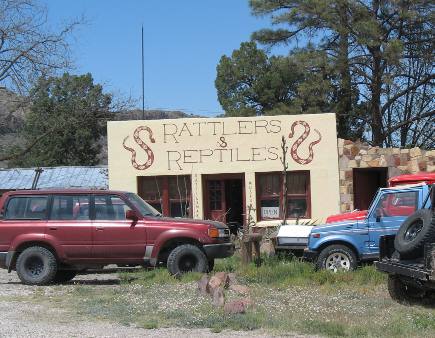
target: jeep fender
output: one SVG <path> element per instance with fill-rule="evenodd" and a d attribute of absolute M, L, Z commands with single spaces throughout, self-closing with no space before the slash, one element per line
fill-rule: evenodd
<path fill-rule="evenodd" d="M 360 257 L 360 253 L 358 249 L 358 246 L 353 236 L 343 235 L 332 235 L 319 239 L 316 243 L 311 249 L 312 250 L 319 252 L 319 248 L 341 243 L 350 247 L 354 250 L 357 257 Z"/>
<path fill-rule="evenodd" d="M 194 231 L 186 229 L 172 229 L 161 233 L 156 239 L 154 243 L 150 258 L 152 261 L 156 260 L 161 249 L 167 241 L 178 238 L 188 238 L 198 242 L 202 244 L 206 244 L 210 243 L 210 238 L 204 233 L 198 231 Z"/>

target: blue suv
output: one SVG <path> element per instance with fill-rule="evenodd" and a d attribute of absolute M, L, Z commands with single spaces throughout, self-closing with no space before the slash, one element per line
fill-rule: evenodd
<path fill-rule="evenodd" d="M 308 247 L 304 253 L 304 258 L 315 262 L 317 269 L 327 269 L 333 271 L 355 269 L 360 261 L 373 261 L 379 257 L 379 236 L 396 234 L 403 221 L 418 209 L 429 208 L 431 204 L 429 197 L 430 185 L 426 184 L 413 185 L 379 189 L 365 217 L 360 219 L 347 220 L 335 223 L 316 226 L 312 229 L 309 238 Z"/>

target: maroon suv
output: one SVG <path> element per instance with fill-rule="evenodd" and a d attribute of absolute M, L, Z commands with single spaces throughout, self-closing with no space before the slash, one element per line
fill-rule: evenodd
<path fill-rule="evenodd" d="M 232 256 L 235 247 L 230 240 L 230 233 L 228 227 L 220 222 L 172 218 L 166 218 L 135 194 L 120 191 L 70 190 L 18 191 L 5 193 L 0 199 L 0 267 L 15 270 L 24 284 L 46 284 L 52 282 L 64 282 L 72 279 L 80 271 L 93 268 L 100 268 L 109 264 L 155 266 L 159 264 L 165 264 L 171 274 L 178 274 L 189 271 L 205 272 L 213 269 L 214 259 Z"/>

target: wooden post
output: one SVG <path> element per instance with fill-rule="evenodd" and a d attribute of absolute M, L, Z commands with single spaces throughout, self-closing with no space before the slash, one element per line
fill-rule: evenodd
<path fill-rule="evenodd" d="M 252 254 L 252 249 L 248 240 L 248 236 L 250 231 L 251 217 L 252 206 L 251 203 L 248 207 L 248 211 L 246 221 L 244 225 L 243 226 L 243 231 L 241 243 L 241 248 L 242 264 L 245 265 L 249 264 L 251 260 Z"/>
<path fill-rule="evenodd" d="M 253 249 L 254 249 L 255 259 L 257 266 L 261 265 L 260 254 L 260 243 L 263 235 L 256 233 L 251 233 L 251 229 L 250 226 L 254 223 L 251 218 L 252 205 L 248 205 L 248 221 L 244 227 L 244 228 L 241 246 L 242 264 L 246 265 L 253 261 L 252 260 Z"/>
<path fill-rule="evenodd" d="M 254 246 L 255 260 L 257 267 L 261 265 L 260 250 L 260 243 L 262 239 L 262 235 L 257 233 L 255 233 L 250 235 L 250 240 L 253 246 Z"/>

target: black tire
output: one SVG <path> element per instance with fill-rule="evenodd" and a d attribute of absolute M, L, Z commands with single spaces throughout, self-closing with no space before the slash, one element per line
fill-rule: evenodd
<path fill-rule="evenodd" d="M 77 275 L 77 271 L 73 270 L 58 270 L 53 280 L 54 283 L 64 283 L 70 281 Z"/>
<path fill-rule="evenodd" d="M 43 247 L 34 246 L 26 249 L 19 255 L 16 264 L 16 269 L 18 276 L 23 284 L 32 285 L 46 285 L 53 281 L 57 271 L 57 260 L 53 253 L 49 250 Z"/>
<path fill-rule="evenodd" d="M 208 259 L 208 271 L 206 272 L 212 272 L 214 268 L 215 262 L 215 260 L 214 259 L 210 259 L 209 261 Z"/>
<path fill-rule="evenodd" d="M 324 248 L 320 253 L 317 259 L 316 264 L 316 270 L 324 269 L 329 270 L 334 272 L 343 271 L 347 271 L 356 269 L 357 265 L 357 259 L 355 254 L 353 250 L 348 247 L 344 245 L 331 245 Z"/>
<path fill-rule="evenodd" d="M 402 304 L 409 305 L 417 303 L 421 303 L 423 300 L 426 292 L 415 287 L 405 284 L 399 277 L 395 276 L 389 275 L 388 280 L 388 290 L 390 295 L 392 299 Z"/>
<path fill-rule="evenodd" d="M 203 252 L 197 246 L 188 244 L 184 244 L 179 246 L 172 250 L 168 257 L 167 263 L 167 267 L 171 275 L 180 275 L 187 272 L 199 272 L 203 273 L 207 272 L 209 263 L 207 258 Z"/>
<path fill-rule="evenodd" d="M 399 253 L 402 259 L 412 259 L 424 256 L 423 255 L 424 245 L 426 243 L 435 241 L 435 225 L 431 223 L 432 214 L 431 210 L 425 209 L 421 209 L 409 216 L 401 225 L 395 239 L 394 244 L 395 248 Z"/>

